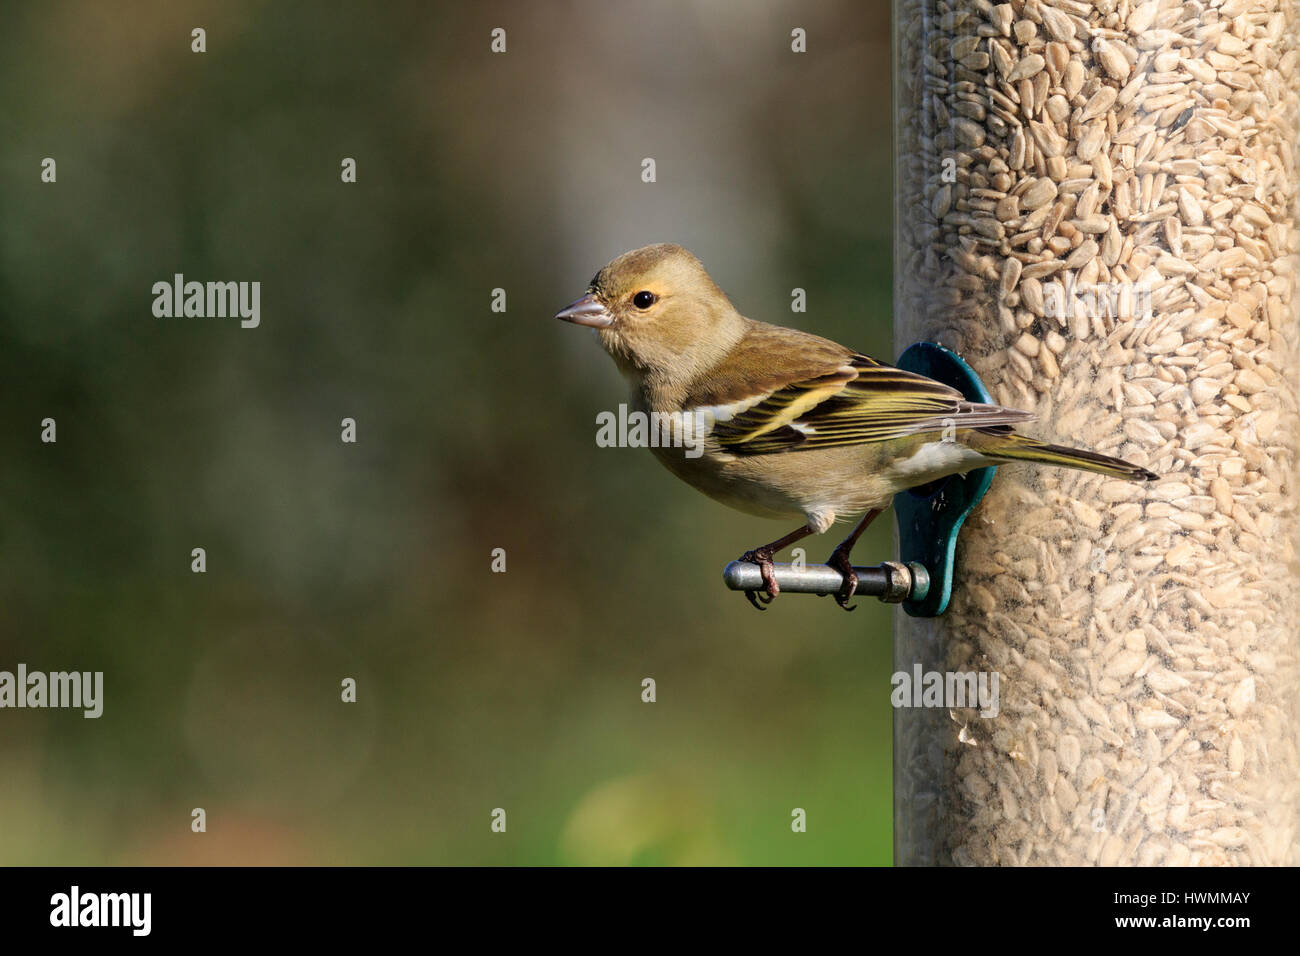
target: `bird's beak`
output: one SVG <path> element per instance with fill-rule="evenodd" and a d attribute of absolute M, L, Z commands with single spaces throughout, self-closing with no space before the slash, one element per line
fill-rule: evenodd
<path fill-rule="evenodd" d="M 555 318 L 581 325 L 596 328 L 604 328 L 613 324 L 613 317 L 610 313 L 590 292 L 574 302 L 556 314 Z"/>

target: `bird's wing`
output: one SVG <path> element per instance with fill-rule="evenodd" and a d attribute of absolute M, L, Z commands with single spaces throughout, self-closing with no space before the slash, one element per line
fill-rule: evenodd
<path fill-rule="evenodd" d="M 836 367 L 823 373 L 778 384 L 769 391 L 748 401 L 713 406 L 703 410 L 713 420 L 712 436 L 732 454 L 763 454 L 877 442 L 948 428 L 992 428 L 1033 420 L 1032 413 L 967 401 L 958 391 L 924 376 L 902 370 L 853 353 Z"/>

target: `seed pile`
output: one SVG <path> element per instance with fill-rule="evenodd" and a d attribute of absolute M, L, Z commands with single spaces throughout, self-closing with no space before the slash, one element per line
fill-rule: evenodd
<path fill-rule="evenodd" d="M 1297 599 L 1297 413 L 1296 212 L 1300 118 L 1296 0 L 1015 0 L 899 0 L 897 339 L 940 341 L 970 360 L 1000 403 L 1038 413 L 1027 433 L 1120 456 L 1163 476 L 1146 486 L 1058 469 L 1005 466 L 964 532 L 952 607 L 934 622 L 899 618 L 897 666 L 1001 673 L 1001 713 L 989 721 L 969 711 L 900 711 L 896 733 L 899 862 L 977 864 L 1300 864 L 1300 603 Z"/>

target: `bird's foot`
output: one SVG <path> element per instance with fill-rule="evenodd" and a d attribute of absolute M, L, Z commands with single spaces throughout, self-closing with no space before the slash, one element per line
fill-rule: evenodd
<path fill-rule="evenodd" d="M 759 566 L 764 588 L 760 590 L 749 590 L 744 592 L 746 597 L 753 606 L 761 611 L 766 611 L 766 605 L 771 603 L 780 591 L 779 585 L 775 578 L 773 561 L 774 551 L 771 546 L 765 546 L 744 553 L 738 560 L 745 563 L 752 563 Z"/>
<path fill-rule="evenodd" d="M 839 606 L 847 611 L 853 611 L 857 605 L 849 605 L 848 602 L 855 592 L 858 582 L 858 577 L 850 559 L 849 550 L 840 545 L 833 552 L 825 564 L 841 572 L 843 583 L 841 589 L 835 596 L 836 602 Z"/>

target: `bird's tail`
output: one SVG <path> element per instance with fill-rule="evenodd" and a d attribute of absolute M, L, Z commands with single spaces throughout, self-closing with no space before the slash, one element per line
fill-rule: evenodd
<path fill-rule="evenodd" d="M 972 431 L 965 442 L 968 446 L 992 459 L 1000 461 L 1023 461 L 1078 469 L 1133 481 L 1155 481 L 1159 476 L 1146 469 L 1119 459 L 1084 450 L 1046 443 L 1014 433 L 995 433 L 987 431 Z"/>

